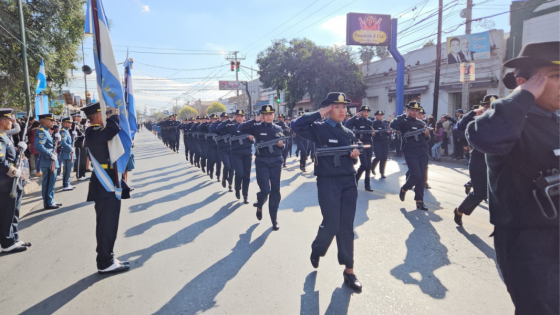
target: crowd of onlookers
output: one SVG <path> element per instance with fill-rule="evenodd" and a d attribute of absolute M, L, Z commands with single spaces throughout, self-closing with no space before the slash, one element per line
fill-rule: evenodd
<path fill-rule="evenodd" d="M 470 148 L 465 136 L 465 132 L 457 129 L 458 122 L 463 118 L 464 112 L 461 108 L 455 111 L 455 116 L 453 117 L 447 114 L 442 114 L 438 122 L 432 115 L 427 117 L 426 122 L 427 126 L 434 129 L 430 131 L 431 138 L 429 141 L 431 156 L 434 161 L 441 161 L 441 156 L 453 156 L 453 160 L 459 160 L 465 158 L 468 160 L 470 155 Z"/>

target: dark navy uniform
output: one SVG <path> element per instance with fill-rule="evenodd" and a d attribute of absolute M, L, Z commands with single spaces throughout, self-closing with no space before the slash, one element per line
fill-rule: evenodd
<path fill-rule="evenodd" d="M 262 209 L 264 204 L 270 196 L 269 205 L 269 213 L 273 226 L 273 230 L 278 230 L 277 215 L 279 204 L 281 199 L 280 188 L 280 182 L 282 166 L 284 162 L 282 155 L 284 149 L 284 145 L 280 146 L 274 144 L 272 153 L 268 148 L 255 148 L 255 161 L 256 179 L 259 186 L 260 190 L 257 194 L 257 202 L 253 204 L 257 209 L 257 218 L 260 220 L 262 216 Z M 239 131 L 246 134 L 253 135 L 255 143 L 271 141 L 284 136 L 282 128 L 274 123 L 267 123 L 264 121 L 249 120 L 238 127 Z M 261 114 L 265 114 L 274 113 L 275 111 L 272 105 L 262 105 Z"/>
<path fill-rule="evenodd" d="M 208 127 L 209 123 L 207 121 L 205 122 L 201 122 L 201 123 L 197 128 L 198 136 L 197 138 L 200 150 L 200 164 L 202 171 L 203 172 L 207 174 L 208 170 L 205 169 L 207 165 L 208 153 L 206 141 L 206 135 L 208 132 Z M 207 120 L 207 116 L 202 116 L 202 120 Z"/>
<path fill-rule="evenodd" d="M 15 252 L 24 251 L 28 248 L 19 241 L 19 232 L 18 227 L 22 194 L 23 194 L 23 187 L 20 180 L 17 179 L 21 176 L 21 171 L 16 169 L 13 164 L 16 162 L 16 149 L 6 132 L 0 132 L 0 246 L 3 252 Z M 10 119 L 11 115 L 12 109 L 0 108 L 0 119 Z M 16 197 L 12 198 L 10 194 L 14 180 L 18 180 L 16 186 Z"/>
<path fill-rule="evenodd" d="M 349 156 L 340 156 L 340 166 L 335 166 L 333 157 L 317 157 L 314 173 L 317 177 L 317 185 L 318 199 L 323 219 L 315 239 L 312 244 L 311 262 L 316 269 L 319 263 L 319 258 L 325 255 L 334 237 L 336 236 L 338 251 L 338 259 L 339 263 L 349 269 L 353 269 L 354 259 L 354 222 L 358 192 L 355 177 L 356 172 L 353 166 L 357 163 L 357 159 L 353 159 Z M 352 132 L 341 124 L 328 119 L 324 121 L 318 121 L 321 117 L 319 111 L 305 114 L 292 122 L 291 126 L 295 133 L 315 143 L 320 147 L 335 147 L 351 145 L 354 138 Z M 354 275 L 344 272 L 345 282 L 349 283 L 353 289 L 361 290 L 361 286 Z M 337 93 L 322 102 L 332 102 L 325 105 L 333 104 L 331 98 L 336 98 Z M 341 92 L 339 99 L 346 100 Z"/>
<path fill-rule="evenodd" d="M 75 150 L 76 160 L 74 164 L 74 169 L 76 172 L 76 179 L 86 179 L 86 168 L 87 164 L 88 150 L 85 144 L 85 131 L 83 126 L 80 121 L 73 121 L 71 131 L 71 133 L 74 139 L 74 146 Z M 72 115 L 72 117 L 79 117 L 81 121 L 81 116 L 78 112 Z"/>
<path fill-rule="evenodd" d="M 198 140 L 198 138 L 194 133 L 198 133 L 198 128 L 200 124 L 200 122 L 195 122 L 192 126 L 190 130 L 191 133 L 193 133 L 192 138 L 192 141 L 194 152 L 193 156 L 191 158 L 191 162 L 194 158 L 194 165 L 200 168 L 201 153 L 201 149 L 200 144 Z M 197 116 L 197 120 L 201 119 Z"/>
<path fill-rule="evenodd" d="M 36 130 L 34 146 L 36 150 L 40 153 L 39 160 L 39 166 L 43 175 L 42 180 L 42 190 L 43 204 L 45 209 L 55 209 L 61 206 L 54 201 L 54 189 L 56 181 L 56 174 L 59 167 L 59 161 L 56 153 L 55 142 L 48 129 L 48 128 L 42 125 Z M 45 119 L 54 120 L 54 114 L 46 114 L 44 115 L 39 115 L 39 119 Z M 54 171 L 51 169 L 54 164 Z"/>
<path fill-rule="evenodd" d="M 356 177 L 356 181 L 357 183 L 365 171 L 365 189 L 368 191 L 372 191 L 370 181 L 370 172 L 372 169 L 372 149 L 371 147 L 372 141 L 372 137 L 371 133 L 369 134 L 354 134 L 359 140 L 365 144 L 370 146 L 369 148 L 364 148 L 363 153 L 359 155 L 360 162 L 360 166 L 357 172 Z M 358 117 L 355 116 L 346 121 L 345 125 L 348 129 L 352 130 L 363 131 L 368 131 L 373 132 L 373 122 L 370 118 Z M 369 107 L 363 105 L 360 111 L 370 111 Z"/>
<path fill-rule="evenodd" d="M 117 235 L 121 205 L 121 200 L 116 197 L 114 192 L 110 192 L 105 189 L 101 183 L 98 176 L 94 170 L 90 179 L 87 201 L 91 201 L 95 202 L 96 219 L 97 260 L 97 268 L 101 271 L 119 262 L 115 261 L 113 250 Z M 115 185 L 117 181 L 116 173 L 110 161 L 109 151 L 107 143 L 117 135 L 120 129 L 118 114 L 108 117 L 104 126 L 93 124 L 85 130 L 86 136 L 90 153 L 101 166 Z M 98 102 L 81 109 L 88 115 L 94 114 L 100 107 Z M 130 198 L 129 189 L 125 182 L 121 179 L 120 186 L 122 189 L 122 199 Z"/>
<path fill-rule="evenodd" d="M 60 155 L 61 164 L 65 165 L 64 166 L 63 177 L 63 189 L 69 190 L 74 188 L 70 184 L 70 174 L 76 157 L 74 153 L 75 153 L 75 149 L 73 147 L 73 138 L 70 131 L 62 126 L 60 132 L 61 137 L 61 141 L 60 145 L 62 151 Z M 63 118 L 61 122 L 70 122 L 71 118 Z"/>
<path fill-rule="evenodd" d="M 285 144 L 285 148 L 283 151 L 282 149 L 283 166 L 286 167 L 286 162 L 289 150 L 290 150 L 289 143 L 290 141 L 291 143 L 292 133 L 291 128 L 283 121 L 279 121 L 275 123 L 283 130 L 283 135 L 287 137 L 288 137 L 288 139 Z M 284 118 L 284 115 L 280 115 L 281 118 Z"/>
<path fill-rule="evenodd" d="M 216 175 L 218 182 L 220 179 L 221 163 L 217 144 L 215 140 L 218 135 L 216 129 L 220 122 L 220 121 L 216 120 L 215 122 L 208 122 L 208 133 L 206 136 L 206 140 L 208 160 L 208 172 L 211 179 L 213 178 L 214 168 L 216 165 Z M 218 117 L 215 113 L 210 116 L 210 119 L 218 119 Z"/>
<path fill-rule="evenodd" d="M 381 175 L 381 178 L 385 178 L 385 169 L 388 156 L 388 149 L 389 139 L 392 134 L 385 132 L 376 132 L 372 139 L 373 141 L 373 150 L 375 157 L 372 163 L 372 173 L 375 174 L 375 169 L 379 163 L 379 171 Z M 385 122 L 374 119 L 372 128 L 375 130 L 389 129 L 389 126 Z M 383 115 L 383 111 L 379 111 L 374 114 L 379 115 Z"/>
<path fill-rule="evenodd" d="M 296 133 L 295 142 L 297 146 L 296 153 L 299 151 L 300 157 L 300 169 L 305 172 L 305 167 L 307 162 L 307 158 L 309 142 L 308 140 L 300 135 L 298 135 L 296 131 Z M 298 118 L 302 116 L 304 112 L 300 112 Z"/>
<path fill-rule="evenodd" d="M 224 139 L 217 141 L 218 149 L 220 160 L 223 165 L 222 185 L 225 189 L 227 181 L 230 191 L 233 191 L 232 188 L 234 176 L 234 169 L 232 163 L 232 156 L 231 147 L 229 139 Z M 219 123 L 216 129 L 218 136 L 224 136 L 230 134 L 226 126 L 231 123 L 227 118 L 225 121 Z M 229 114 L 221 114 L 225 117 L 229 117 Z"/>
<path fill-rule="evenodd" d="M 240 141 L 238 140 L 230 141 L 232 153 L 232 164 L 235 171 L 235 185 L 236 197 L 240 200 L 240 190 L 244 198 L 244 202 L 248 205 L 248 192 L 250 181 L 250 177 L 252 158 L 252 147 L 253 141 L 251 141 L 247 138 Z M 224 130 L 232 136 L 237 136 L 248 135 L 238 130 L 239 124 L 236 120 L 226 125 Z M 244 110 L 236 110 L 235 115 L 245 116 Z"/>
<path fill-rule="evenodd" d="M 418 119 L 403 114 L 397 117 L 391 124 L 391 128 L 395 129 L 400 131 L 402 136 L 402 148 L 407 165 L 410 171 L 410 175 L 401 189 L 401 198 L 404 202 L 404 193 L 414 187 L 415 195 L 414 199 L 417 201 L 417 207 L 423 210 L 427 210 L 424 204 L 418 201 L 423 201 L 427 170 L 429 158 L 426 148 L 427 146 L 427 140 L 424 134 L 417 135 L 418 142 L 414 137 L 405 137 L 405 133 L 417 131 L 426 127 L 424 122 Z M 421 109 L 419 103 L 415 102 L 410 102 L 406 108 Z"/>

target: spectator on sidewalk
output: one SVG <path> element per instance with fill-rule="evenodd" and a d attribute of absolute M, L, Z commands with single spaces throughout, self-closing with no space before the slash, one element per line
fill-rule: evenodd
<path fill-rule="evenodd" d="M 441 161 L 441 148 L 443 141 L 444 130 L 443 126 L 441 122 L 438 122 L 435 129 L 433 134 L 435 143 L 431 150 L 432 152 L 432 156 L 434 161 Z"/>
<path fill-rule="evenodd" d="M 452 144 L 453 137 L 452 132 L 452 125 L 450 121 L 448 119 L 449 115 L 442 115 L 440 121 L 442 124 L 444 131 L 444 136 L 442 146 L 444 150 L 444 156 L 448 156 L 449 154 L 449 150 L 448 148 L 450 143 Z"/>

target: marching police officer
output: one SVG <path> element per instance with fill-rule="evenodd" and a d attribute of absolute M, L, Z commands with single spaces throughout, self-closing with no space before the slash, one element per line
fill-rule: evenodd
<path fill-rule="evenodd" d="M 398 116 L 391 124 L 392 128 L 400 131 L 403 139 L 403 143 L 402 147 L 407 165 L 410 171 L 410 175 L 400 190 L 399 196 L 402 202 L 405 198 L 406 192 L 414 187 L 416 204 L 417 209 L 427 211 L 428 209 L 423 200 L 427 169 L 429 160 L 427 149 L 427 137 L 429 137 L 429 130 L 421 120 L 417 119 L 420 109 L 422 108 L 418 102 L 413 101 L 406 105 L 406 114 Z M 418 131 L 422 131 L 421 135 Z"/>
<path fill-rule="evenodd" d="M 64 168 L 63 173 L 63 191 L 69 191 L 75 189 L 70 183 L 70 176 L 71 172 L 75 159 L 75 151 L 73 138 L 70 130 L 72 122 L 71 117 L 61 118 L 61 127 L 60 132 L 61 140 L 60 144 L 62 149 L 62 152 L 60 157 L 60 161 Z"/>
<path fill-rule="evenodd" d="M 233 192 L 232 186 L 234 178 L 234 169 L 232 164 L 232 160 L 231 153 L 232 155 L 231 146 L 229 140 L 230 134 L 226 126 L 232 122 L 229 120 L 230 116 L 228 113 L 224 112 L 220 116 L 222 120 L 218 126 L 216 127 L 216 131 L 218 135 L 217 142 L 220 160 L 223 165 L 222 186 L 226 189 L 226 182 L 229 186 L 228 187 L 230 192 Z"/>
<path fill-rule="evenodd" d="M 285 119 L 285 123 L 288 129 L 286 130 L 284 134 L 288 137 L 288 139 L 285 152 L 286 152 L 289 157 L 292 157 L 293 141 L 294 134 L 291 128 L 291 119 L 288 115 Z M 287 161 L 284 161 L 284 165 L 286 162 Z"/>
<path fill-rule="evenodd" d="M 237 110 L 234 115 L 235 120 L 226 126 L 220 125 L 221 134 L 227 133 L 231 136 L 230 138 L 232 163 L 235 174 L 235 194 L 237 199 L 241 199 L 241 192 L 244 199 L 244 204 L 249 204 L 248 196 L 248 192 L 250 181 L 250 177 L 252 157 L 252 152 L 253 136 L 242 132 L 237 128 L 243 123 L 245 116 L 245 112 L 242 110 Z"/>
<path fill-rule="evenodd" d="M 255 145 L 261 142 L 267 142 L 271 141 L 276 142 L 271 151 L 269 147 L 255 148 L 255 165 L 256 177 L 260 190 L 257 194 L 257 202 L 253 204 L 257 209 L 256 215 L 258 220 L 262 220 L 262 209 L 264 204 L 270 196 L 269 205 L 269 212 L 274 232 L 280 229 L 279 225 L 277 221 L 277 215 L 279 204 L 281 199 L 280 188 L 280 180 L 283 162 L 282 151 L 285 149 L 283 140 L 275 140 L 284 136 L 282 128 L 274 123 L 275 110 L 272 105 L 262 105 L 260 112 L 262 114 L 255 119 L 241 124 L 238 128 L 241 133 L 245 133 L 254 136 Z"/>
<path fill-rule="evenodd" d="M 490 221 L 495 227 L 493 234 L 497 260 L 505 283 L 516 309 L 516 314 L 560 314 L 559 289 L 559 244 L 558 189 L 560 162 L 560 128 L 558 112 L 560 108 L 560 41 L 527 44 L 522 48 L 518 57 L 505 62 L 503 67 L 516 69 L 505 75 L 503 82 L 508 89 L 515 89 L 507 97 L 494 101 L 485 113 L 483 107 L 474 111 L 480 115 L 467 125 L 467 139 L 474 148 L 485 154 L 488 167 L 488 184 Z"/>
<path fill-rule="evenodd" d="M 213 178 L 214 170 L 214 166 L 217 165 L 217 170 L 216 174 L 219 183 L 220 172 L 221 168 L 220 160 L 218 159 L 218 155 L 217 144 L 215 140 L 217 136 L 216 128 L 219 123 L 217 114 L 211 114 L 209 117 L 210 121 L 205 128 L 207 132 L 205 140 L 207 149 L 207 155 L 208 163 L 207 161 L 208 174 L 212 180 Z"/>
<path fill-rule="evenodd" d="M 373 121 L 369 117 L 371 110 L 368 106 L 362 106 L 359 110 L 358 115 L 351 118 L 346 121 L 345 126 L 349 129 L 358 132 L 369 132 L 365 134 L 361 133 L 356 133 L 355 136 L 362 142 L 371 146 L 372 142 L 373 128 Z M 371 192 L 372 192 L 370 181 L 370 172 L 372 169 L 372 147 L 364 149 L 362 154 L 359 155 L 360 165 L 356 175 L 356 182 L 358 182 L 364 172 L 365 172 L 365 190 Z"/>
<path fill-rule="evenodd" d="M 91 201 L 95 202 L 96 217 L 97 263 L 98 272 L 102 274 L 121 272 L 129 269 L 129 263 L 120 261 L 114 257 L 113 250 L 117 235 L 121 203 L 121 199 L 118 199 L 114 191 L 110 191 L 102 185 L 100 179 L 105 178 L 109 180 L 114 186 L 117 182 L 116 175 L 110 160 L 109 151 L 107 142 L 117 135 L 120 129 L 119 122 L 118 110 L 113 108 L 107 108 L 107 120 L 103 122 L 100 105 L 99 103 L 94 103 L 81 109 L 87 116 L 91 124 L 86 131 L 86 136 L 90 153 L 93 157 L 92 163 L 94 166 L 94 171 L 90 180 L 87 201 Z M 129 189 L 125 181 L 121 180 L 119 185 L 122 190 L 122 199 L 130 198 Z M 96 164 L 99 164 L 99 168 L 95 168 Z"/>
<path fill-rule="evenodd" d="M 199 126 L 197 127 L 198 137 L 197 137 L 200 149 L 200 163 L 202 172 L 208 174 L 208 171 L 206 170 L 208 154 L 206 140 L 206 135 L 208 132 L 208 116 L 202 114 L 201 118 L 201 122 Z"/>
<path fill-rule="evenodd" d="M 317 184 L 318 198 L 323 220 L 319 228 L 318 233 L 312 245 L 311 262 L 314 268 L 318 268 L 320 258 L 325 255 L 334 237 L 336 236 L 338 251 L 338 262 L 346 267 L 343 273 L 344 282 L 355 290 L 361 293 L 362 285 L 358 280 L 353 270 L 354 258 L 353 248 L 354 236 L 354 222 L 358 193 L 355 178 L 355 171 L 354 166 L 357 162 L 359 151 L 355 149 L 347 156 L 340 156 L 340 166 L 335 166 L 332 156 L 318 156 L 317 164 L 314 169 L 314 173 L 317 177 Z M 335 147 L 351 145 L 356 139 L 350 131 L 342 125 L 346 112 L 346 105 L 352 102 L 342 93 L 329 93 L 326 99 L 322 101 L 319 111 L 305 114 L 292 122 L 291 126 L 295 133 L 316 143 L 321 147 Z M 316 121 L 325 115 L 329 117 L 326 121 Z"/>
<path fill-rule="evenodd" d="M 388 146 L 389 138 L 391 134 L 389 127 L 383 120 L 384 112 L 380 110 L 374 113 L 375 120 L 373 122 L 373 130 L 388 130 L 383 132 L 374 131 L 373 138 L 373 150 L 375 157 L 373 161 L 371 170 L 373 175 L 375 175 L 375 169 L 379 163 L 379 171 L 382 178 L 386 178 L 385 173 L 385 169 L 388 156 Z"/>
<path fill-rule="evenodd" d="M 299 150 L 300 158 L 300 169 L 302 172 L 306 172 L 305 165 L 306 167 L 308 149 L 309 141 L 296 133 L 295 141 L 297 146 L 296 155 L 297 156 Z M 299 112 L 298 114 L 298 118 L 303 116 L 304 112 Z"/>
<path fill-rule="evenodd" d="M 199 168 L 202 166 L 200 166 L 201 154 L 201 149 L 197 134 L 198 134 L 198 127 L 200 126 L 201 122 L 201 116 L 197 116 L 195 122 L 192 126 L 190 130 L 192 134 L 192 141 L 194 152 L 193 156 L 191 156 L 191 160 L 192 162 L 194 157 L 194 165 Z"/>
<path fill-rule="evenodd" d="M 214 114 L 217 118 L 217 120 L 211 124 L 209 130 L 212 135 L 213 133 L 212 139 L 213 137 L 213 160 L 215 163 L 217 181 L 220 182 L 222 167 L 221 156 L 217 141 L 216 140 L 219 135 L 217 128 L 220 124 L 228 120 L 228 115 L 224 112 L 219 116 Z"/>
<path fill-rule="evenodd" d="M 23 187 L 19 179 L 22 175 L 22 171 L 14 166 L 17 156 L 15 147 L 9 136 L 5 133 L 12 129 L 12 125 L 11 114 L 13 110 L 10 108 L 0 108 L 0 252 L 18 252 L 25 251 L 31 244 L 19 240 L 19 234 L 18 225 L 20 212 L 21 200 L 23 192 Z M 18 154 L 22 154 L 27 148 L 27 144 L 23 141 L 18 142 Z M 13 181 L 17 180 L 14 199 L 11 196 Z"/>
<path fill-rule="evenodd" d="M 286 163 L 288 152 L 288 147 L 289 149 L 288 143 L 292 137 L 292 132 L 290 127 L 286 124 L 285 120 L 285 116 L 281 113 L 278 117 L 278 121 L 276 124 L 282 128 L 284 136 L 286 136 L 288 139 L 285 144 L 285 148 L 282 152 L 283 163 L 283 167 L 286 167 Z"/>
<path fill-rule="evenodd" d="M 61 139 L 60 134 L 55 134 L 56 143 L 48 130 L 54 125 L 54 114 L 39 114 L 39 121 L 41 125 L 36 131 L 34 145 L 35 149 L 40 153 L 40 158 L 39 166 L 43 175 L 42 176 L 42 194 L 44 209 L 57 209 L 63 204 L 54 202 L 54 188 L 56 181 L 56 175 L 59 164 L 58 157 L 56 153 L 56 148 Z"/>

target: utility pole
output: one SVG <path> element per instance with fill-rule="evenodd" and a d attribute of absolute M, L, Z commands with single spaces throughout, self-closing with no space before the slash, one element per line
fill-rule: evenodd
<path fill-rule="evenodd" d="M 26 37 L 25 32 L 24 17 L 22 7 L 22 0 L 17 0 L 18 3 L 19 19 L 20 28 L 22 53 L 24 78 L 24 89 L 26 97 L 26 104 L 27 116 L 29 117 L 31 114 L 30 89 L 29 83 L 28 68 L 27 60 L 26 43 Z"/>
<path fill-rule="evenodd" d="M 85 100 L 87 106 L 90 103 L 88 99 L 87 79 L 87 75 L 84 71 L 84 76 L 85 94 Z M 82 39 L 82 50 L 83 64 L 85 67 L 85 57 L 83 41 Z"/>
<path fill-rule="evenodd" d="M 230 61 L 234 61 L 237 68 L 237 63 L 242 60 L 244 60 L 247 58 L 243 57 L 238 57 L 238 55 L 239 51 L 232 51 L 234 52 L 230 52 L 228 56 L 227 55 L 226 60 Z M 236 76 L 236 81 L 239 85 L 239 81 L 238 76 L 239 72 L 236 68 L 235 72 Z M 239 89 L 236 90 L 237 98 L 238 103 L 239 101 Z M 251 105 L 249 103 L 249 109 L 251 109 Z"/>
<path fill-rule="evenodd" d="M 470 104 L 469 106 L 470 100 L 470 80 L 467 78 L 470 76 L 466 76 L 462 84 L 462 105 L 461 107 L 465 113 L 469 110 Z M 465 34 L 471 34 L 472 12 L 472 0 L 467 0 L 467 6 L 465 11 L 466 23 Z"/>
<path fill-rule="evenodd" d="M 433 116 L 437 121 L 438 113 L 439 92 L 440 86 L 440 79 L 441 57 L 441 44 L 442 22 L 442 16 L 443 0 L 439 0 L 438 15 L 438 25 L 436 50 L 436 68 L 434 88 L 433 101 Z"/>

